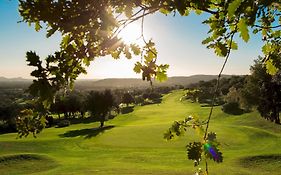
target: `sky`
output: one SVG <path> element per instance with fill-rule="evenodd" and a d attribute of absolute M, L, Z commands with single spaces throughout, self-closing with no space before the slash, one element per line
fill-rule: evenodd
<path fill-rule="evenodd" d="M 158 52 L 158 63 L 169 64 L 168 76 L 188 76 L 198 74 L 210 74 L 214 75 L 218 73 L 223 63 L 224 59 L 215 55 L 213 51 L 206 48 L 206 46 L 201 44 L 202 40 L 207 37 L 208 27 L 201 23 L 207 16 L 199 16 L 192 14 L 186 17 L 169 15 L 167 16 L 157 13 L 150 16 L 146 17 L 144 22 L 145 34 L 146 40 L 151 38 L 155 41 Z M 60 37 L 59 32 L 47 39 L 45 30 L 41 30 L 40 32 L 36 32 L 32 26 L 28 26 L 26 23 L 20 22 L 21 18 L 18 12 L 18 5 L 17 0 L 0 0 L 0 77 L 4 77 L 11 78 L 16 77 L 31 78 L 30 73 L 34 68 L 27 66 L 26 62 L 25 53 L 30 50 L 35 51 L 43 58 L 59 49 Z M 140 58 L 134 58 L 130 60 L 123 58 L 116 60 L 110 57 L 99 58 L 93 61 L 87 70 L 89 74 L 79 76 L 80 79 L 122 78 L 141 78 L 141 74 L 137 74 L 132 70 L 136 61 L 140 61 Z M 249 42 L 245 43 L 238 39 L 238 51 L 232 51 L 228 64 L 225 69 L 224 74 L 240 75 L 249 73 L 249 67 L 253 64 L 253 60 L 262 54 L 261 49 L 262 44 L 261 39 L 256 36 L 252 36 Z M 123 34 L 129 36 L 128 31 Z M 135 36 L 139 36 L 137 31 Z"/>

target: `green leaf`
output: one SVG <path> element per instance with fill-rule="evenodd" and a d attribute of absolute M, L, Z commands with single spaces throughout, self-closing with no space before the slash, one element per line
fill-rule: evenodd
<path fill-rule="evenodd" d="M 161 13 L 165 15 L 169 14 L 170 12 L 171 14 L 171 11 L 165 8 L 162 8 L 158 11 Z"/>
<path fill-rule="evenodd" d="M 209 142 L 212 142 L 216 140 L 216 133 L 212 132 L 210 132 L 209 134 L 208 132 L 207 139 Z"/>
<path fill-rule="evenodd" d="M 67 35 L 64 35 L 62 39 L 61 46 L 63 49 L 66 49 L 69 44 L 70 40 L 70 34 L 65 34 Z"/>
<path fill-rule="evenodd" d="M 48 38 L 54 34 L 57 30 L 57 28 L 52 28 L 48 30 L 46 36 Z"/>
<path fill-rule="evenodd" d="M 164 139 L 167 140 L 171 140 L 173 137 L 173 135 L 171 131 L 169 130 L 167 130 L 164 134 Z"/>
<path fill-rule="evenodd" d="M 156 80 L 158 80 L 160 82 L 166 81 L 168 79 L 167 74 L 166 72 L 156 72 L 156 77 L 155 75 Z"/>
<path fill-rule="evenodd" d="M 113 58 L 115 59 L 119 59 L 120 57 L 121 52 L 117 50 L 113 51 L 110 52 L 110 53 Z"/>
<path fill-rule="evenodd" d="M 35 70 L 31 72 L 31 76 L 37 77 L 37 78 L 42 76 L 41 71 L 39 70 Z"/>
<path fill-rule="evenodd" d="M 125 47 L 124 53 L 126 58 L 129 59 L 133 58 L 132 57 L 132 55 L 129 50 L 129 47 Z"/>
<path fill-rule="evenodd" d="M 232 41 L 231 44 L 231 49 L 233 50 L 237 50 L 238 48 L 238 46 L 236 42 Z M 230 41 L 228 41 L 228 48 L 230 45 Z"/>
<path fill-rule="evenodd" d="M 139 55 L 141 51 L 140 50 L 140 49 L 137 45 L 133 44 L 130 45 L 131 49 L 135 55 Z"/>
<path fill-rule="evenodd" d="M 26 53 L 26 58 L 27 58 L 26 62 L 27 61 L 29 66 L 36 66 L 36 67 L 40 65 L 41 65 L 40 57 L 34 52 L 30 51 Z"/>
<path fill-rule="evenodd" d="M 217 42 L 214 48 L 215 48 L 215 53 L 219 56 L 221 56 L 225 57 L 227 54 L 228 49 L 227 49 L 226 45 L 221 43 L 222 42 L 218 42 L 218 44 Z"/>
<path fill-rule="evenodd" d="M 35 24 L 35 29 L 37 32 L 40 31 L 41 27 L 42 28 L 39 21 L 36 21 Z"/>
<path fill-rule="evenodd" d="M 259 31 L 259 29 L 254 29 L 253 32 L 253 34 L 257 34 Z"/>
<path fill-rule="evenodd" d="M 237 27 L 238 25 L 238 30 L 240 33 L 240 37 L 246 42 L 248 42 L 249 38 L 250 38 L 249 33 L 248 27 L 246 23 L 246 20 L 245 19 L 241 19 L 238 24 Z"/>
<path fill-rule="evenodd" d="M 165 70 L 166 71 L 169 67 L 169 65 L 167 64 L 162 64 L 158 66 L 158 70 L 159 69 L 163 71 Z"/>
<path fill-rule="evenodd" d="M 262 47 L 262 51 L 264 55 L 268 55 L 272 52 L 270 51 L 273 51 L 272 44 L 271 43 L 267 43 Z"/>
<path fill-rule="evenodd" d="M 155 57 L 156 56 L 152 53 L 154 52 L 148 51 L 146 55 L 144 57 L 146 62 L 148 63 L 152 61 L 153 61 L 153 60 Z"/>
<path fill-rule="evenodd" d="M 269 73 L 270 75 L 274 75 L 278 72 L 278 68 L 275 67 L 271 59 L 270 59 L 268 60 L 267 60 L 265 64 L 266 64 L 266 69 L 268 74 Z"/>
<path fill-rule="evenodd" d="M 202 44 L 207 44 L 211 42 L 212 40 L 213 42 L 213 38 L 211 37 L 209 37 L 205 39 L 202 41 Z"/>
<path fill-rule="evenodd" d="M 140 62 L 136 62 L 138 63 L 135 63 L 134 69 L 133 67 L 134 72 L 139 73 L 141 73 L 142 68 L 142 64 Z"/>
<path fill-rule="evenodd" d="M 200 15 L 202 14 L 202 11 L 200 10 L 195 10 L 195 14 Z"/>
<path fill-rule="evenodd" d="M 242 0 L 235 0 L 233 1 L 229 4 L 227 12 L 228 12 L 228 16 L 231 17 L 233 17 L 235 14 L 236 10 L 240 7 Z"/>
<path fill-rule="evenodd" d="M 186 9 L 184 14 L 182 15 L 184 16 L 188 16 L 190 13 L 189 9 Z"/>
<path fill-rule="evenodd" d="M 188 159 L 196 161 L 196 164 L 194 165 L 199 165 L 199 163 L 201 159 L 203 150 L 202 146 L 203 146 L 201 142 L 194 142 L 192 143 L 188 143 L 190 144 L 186 146 L 187 150 L 187 153 Z"/>

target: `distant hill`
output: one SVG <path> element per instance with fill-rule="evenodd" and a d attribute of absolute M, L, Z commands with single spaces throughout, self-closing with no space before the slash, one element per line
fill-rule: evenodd
<path fill-rule="evenodd" d="M 132 88 L 136 87 L 141 88 L 149 87 L 150 83 L 141 79 L 133 78 L 110 78 L 106 79 L 103 79 L 99 80 L 95 79 L 89 80 L 77 80 L 75 84 L 75 89 L 86 90 L 105 89 L 107 88 L 111 89 L 112 88 Z M 169 77 L 167 81 L 161 83 L 154 81 L 153 84 L 155 86 L 170 86 L 181 85 L 186 86 L 192 83 L 196 83 L 200 81 L 207 81 L 218 78 L 217 77 L 217 75 L 194 75 L 190 76 L 185 76 Z M 32 83 L 32 79 L 16 78 L 10 78 L 0 77 L 0 88 L 21 88 L 26 89 Z M 231 77 L 231 75 L 223 75 L 223 77 Z"/>
<path fill-rule="evenodd" d="M 133 78 L 107 78 L 109 79 L 96 80 L 94 81 L 78 80 L 75 85 L 75 88 L 80 89 L 88 89 L 86 90 L 95 89 L 116 88 L 130 88 L 137 87 L 142 88 L 151 86 L 150 85 L 150 83 L 141 79 Z M 196 83 L 200 81 L 207 81 L 212 80 L 217 78 L 217 75 L 195 75 L 191 76 L 186 76 L 169 77 L 167 81 L 161 83 L 154 81 L 153 84 L 155 86 L 170 86 L 181 85 L 186 86 L 192 83 Z M 223 77 L 231 77 L 231 75 L 223 75 Z"/>
<path fill-rule="evenodd" d="M 30 82 L 33 80 L 29 79 L 25 79 L 21 77 L 12 78 L 0 77 L 0 82 L 5 82 L 9 81 L 7 82 L 18 81 L 26 81 Z"/>
<path fill-rule="evenodd" d="M 20 77 L 14 78 L 10 78 L 0 77 L 0 89 L 27 89 L 32 82 L 32 80 L 30 79 L 25 79 Z"/>

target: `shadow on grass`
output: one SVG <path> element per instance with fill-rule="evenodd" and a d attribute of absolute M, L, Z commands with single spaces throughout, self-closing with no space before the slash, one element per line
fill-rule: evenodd
<path fill-rule="evenodd" d="M 242 158 L 239 160 L 241 165 L 246 168 L 252 168 L 250 167 L 260 168 L 265 168 L 263 167 L 271 168 L 267 166 L 271 165 L 273 168 L 280 169 L 281 167 L 281 163 L 280 165 L 281 159 L 281 154 L 274 154 L 270 155 L 263 155 L 251 156 Z"/>
<path fill-rule="evenodd" d="M 85 129 L 75 130 L 68 131 L 63 134 L 58 135 L 61 137 L 73 137 L 82 136 L 86 139 L 89 139 L 103 133 L 104 131 L 109 130 L 115 127 L 116 126 L 111 125 L 109 126 L 105 126 L 102 128 L 89 128 Z"/>
<path fill-rule="evenodd" d="M 68 120 L 72 123 L 70 124 L 79 124 L 83 123 L 84 124 L 88 124 L 93 122 L 97 122 L 98 120 L 97 118 L 91 117 L 87 117 L 85 118 L 68 118 L 60 119 L 56 119 L 54 123 L 57 123 L 62 120 Z"/>

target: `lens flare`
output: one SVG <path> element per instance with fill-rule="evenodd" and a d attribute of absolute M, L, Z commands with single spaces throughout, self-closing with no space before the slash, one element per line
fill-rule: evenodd
<path fill-rule="evenodd" d="M 214 160 L 217 161 L 219 160 L 219 157 L 217 153 L 213 147 L 212 148 L 211 144 L 207 143 L 205 144 L 204 145 L 204 149 L 211 154 Z"/>

